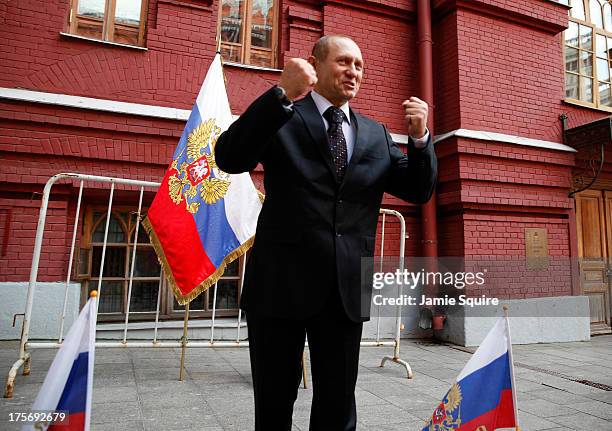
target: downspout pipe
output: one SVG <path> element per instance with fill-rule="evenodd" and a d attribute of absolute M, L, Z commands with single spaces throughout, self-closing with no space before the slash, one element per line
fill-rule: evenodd
<path fill-rule="evenodd" d="M 433 73 L 432 34 L 432 21 L 431 0 L 417 0 L 417 38 L 418 58 L 419 64 L 418 75 L 419 79 L 418 90 L 419 97 L 429 105 L 428 127 L 431 137 L 435 136 L 434 121 Z M 437 200 L 435 190 L 434 193 L 429 201 L 421 207 L 422 225 L 422 256 L 427 257 L 438 257 L 438 251 L 436 203 Z"/>

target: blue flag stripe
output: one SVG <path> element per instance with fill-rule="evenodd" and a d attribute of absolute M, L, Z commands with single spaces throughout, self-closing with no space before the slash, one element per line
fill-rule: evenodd
<path fill-rule="evenodd" d="M 194 216 L 199 236 L 206 254 L 215 267 L 219 267 L 226 256 L 241 245 L 228 222 L 223 198 L 212 205 L 208 205 L 202 202 L 198 211 Z M 182 135 L 175 153 L 175 157 L 181 152 L 180 148 L 187 148 L 187 138 L 192 131 L 202 123 L 202 118 L 196 103 Z M 178 166 L 187 161 L 187 154 L 185 149 L 178 161 Z"/>
<path fill-rule="evenodd" d="M 88 352 L 83 352 L 78 355 L 73 364 L 56 410 L 63 410 L 68 411 L 72 414 L 86 411 L 86 402 L 88 370 L 88 360 L 89 356 Z"/>
<path fill-rule="evenodd" d="M 201 118 L 196 104 L 194 104 L 192 111 L 189 117 L 180 139 L 178 144 L 173 155 L 173 159 L 177 159 L 180 154 L 180 158 L 177 160 L 179 165 L 187 160 L 186 147 L 187 149 L 187 140 L 190 132 L 198 126 L 201 122 Z"/>

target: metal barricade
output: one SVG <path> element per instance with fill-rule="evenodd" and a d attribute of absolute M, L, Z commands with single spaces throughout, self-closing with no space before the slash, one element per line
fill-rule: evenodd
<path fill-rule="evenodd" d="M 109 227 L 113 205 L 114 193 L 117 185 L 140 189 L 137 216 L 140 221 L 145 189 L 156 190 L 161 183 L 73 173 L 60 173 L 50 178 L 45 185 L 40 209 L 29 281 L 19 349 L 19 357 L 8 372 L 5 389 L 5 398 L 12 397 L 14 383 L 18 370 L 23 366 L 23 375 L 29 375 L 31 364 L 31 349 L 58 348 L 64 340 L 64 322 L 66 317 L 68 293 L 75 250 L 85 182 L 89 182 L 110 184 L 110 188 L 99 276 L 97 288 L 99 298 L 102 298 L 102 285 Z M 30 324 L 32 320 L 32 308 L 36 286 L 48 205 L 52 187 L 60 180 L 68 180 L 78 183 L 78 195 L 63 302 L 57 341 L 39 342 L 29 342 Z M 117 348 L 122 347 L 153 348 L 173 348 L 182 347 L 186 340 L 168 341 L 158 341 L 158 334 L 162 274 L 160 277 L 154 326 L 154 335 L 152 341 L 128 341 L 128 327 L 130 315 L 130 305 L 140 223 L 136 223 L 130 268 L 126 314 L 124 324 L 122 341 L 96 341 L 95 348 Z M 377 332 L 375 341 L 362 341 L 361 346 L 394 346 L 393 355 L 383 357 L 380 367 L 384 366 L 385 362 L 391 361 L 405 367 L 408 378 L 412 378 L 412 371 L 408 363 L 400 358 L 401 306 L 397 307 L 395 337 L 391 340 L 383 340 L 380 336 L 380 315 L 377 316 Z M 214 341 L 217 288 L 216 283 L 213 292 L 213 305 L 210 341 L 187 341 L 187 347 L 248 347 L 248 341 L 241 341 L 242 312 L 239 311 L 236 323 L 237 336 L 235 341 Z M 404 218 L 398 211 L 381 209 L 382 221 L 381 244 L 381 262 L 384 257 L 385 247 L 385 225 L 387 216 L 395 217 L 400 224 L 400 236 L 399 265 L 403 270 L 404 248 L 406 230 Z M 244 279 L 244 264 L 240 276 L 240 290 Z"/>
<path fill-rule="evenodd" d="M 377 319 L 377 328 L 376 345 L 392 345 L 394 348 L 393 356 L 385 356 L 380 365 L 382 368 L 387 361 L 391 361 L 404 367 L 407 374 L 407 378 L 411 379 L 414 375 L 408 362 L 401 359 L 400 354 L 401 332 L 403 328 L 402 320 L 401 305 L 397 305 L 396 310 L 396 319 L 395 338 L 393 341 L 383 342 L 380 341 L 380 323 L 381 319 L 380 312 L 380 306 L 377 307 L 378 312 Z M 381 272 L 382 270 L 385 257 L 385 239 L 386 235 L 385 224 L 387 215 L 394 216 L 400 224 L 398 263 L 398 268 L 401 272 L 404 268 L 406 229 L 404 217 L 398 212 L 394 210 L 384 209 L 379 209 L 382 217 L 380 254 L 379 259 Z M 398 285 L 398 297 L 402 297 L 402 286 Z M 362 341 L 361 345 L 372 345 Z"/>

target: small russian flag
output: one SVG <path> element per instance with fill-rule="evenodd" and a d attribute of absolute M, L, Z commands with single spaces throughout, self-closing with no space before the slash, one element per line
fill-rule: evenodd
<path fill-rule="evenodd" d="M 511 343 L 508 321 L 508 317 L 500 317 L 494 326 L 458 376 L 456 380 L 428 421 L 422 431 L 441 431 L 445 430 L 472 431 L 507 429 L 519 430 L 515 387 L 514 382 Z"/>
<path fill-rule="evenodd" d="M 93 291 L 90 298 L 81 311 L 79 316 L 71 328 L 53 361 L 41 388 L 32 406 L 32 412 L 66 412 L 67 416 L 61 423 L 54 424 L 38 423 L 24 425 L 21 431 L 31 431 L 43 429 L 50 431 L 86 431 L 90 430 L 95 344 L 96 318 L 97 314 L 96 300 L 97 292 Z"/>

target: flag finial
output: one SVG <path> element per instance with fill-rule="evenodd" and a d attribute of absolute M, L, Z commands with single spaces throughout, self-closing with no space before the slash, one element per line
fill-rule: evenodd
<path fill-rule="evenodd" d="M 97 290 L 92 290 L 90 293 L 90 297 L 97 297 L 98 293 Z"/>

